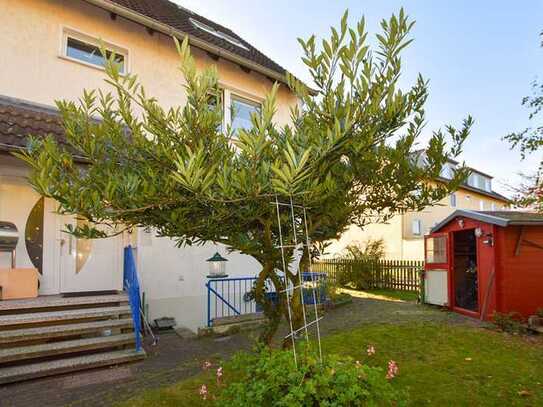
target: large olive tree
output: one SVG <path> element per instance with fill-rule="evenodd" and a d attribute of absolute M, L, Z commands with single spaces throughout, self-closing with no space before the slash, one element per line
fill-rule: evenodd
<path fill-rule="evenodd" d="M 106 73 L 112 92 L 86 91 L 78 103 L 64 101 L 58 102 L 66 132 L 67 148 L 51 139 L 31 139 L 27 152 L 18 155 L 32 167 L 30 182 L 39 193 L 58 200 L 62 212 L 80 216 L 96 224 L 128 228 L 147 226 L 155 228 L 160 235 L 174 238 L 180 246 L 217 242 L 232 250 L 251 256 L 261 264 L 255 292 L 271 322 L 263 339 L 269 340 L 287 309 L 284 292 L 278 305 L 270 303 L 264 294 L 264 285 L 270 282 L 276 291 L 282 292 L 287 280 L 296 284 L 298 271 L 282 265 L 281 257 L 275 199 L 307 207 L 309 236 L 314 244 L 338 237 L 350 224 L 364 225 L 371 221 L 381 221 L 401 211 L 420 209 L 441 199 L 457 187 L 467 173 L 462 167 L 448 185 L 432 183 L 446 161 L 459 155 L 472 123 L 468 117 L 459 131 L 448 125 L 445 132 L 437 131 L 430 138 L 423 163 L 415 151 L 425 123 L 424 107 L 428 94 L 428 83 L 419 76 L 411 88 L 400 90 L 401 53 L 410 42 L 408 35 L 413 25 L 403 11 L 382 22 L 382 33 L 376 36 L 377 47 L 370 46 L 363 19 L 349 29 L 346 12 L 338 29 L 332 27 L 330 37 L 318 44 L 315 36 L 300 41 L 304 60 L 313 81 L 312 90 L 289 74 L 288 86 L 299 97 L 300 105 L 292 109 L 290 125 L 278 127 L 274 122 L 278 84 L 274 85 L 262 106 L 261 115 L 253 115 L 251 130 L 220 129 L 221 111 L 209 99 L 219 92 L 217 68 L 213 66 L 197 71 L 187 40 L 177 44 L 187 98 L 185 106 L 164 110 L 158 101 L 147 94 L 135 74 L 121 75 L 112 58 L 107 66 Z M 102 230 L 86 227 L 69 229 L 75 235 L 96 238 L 107 236 Z M 293 325 L 298 328 L 302 324 L 300 295 L 292 295 Z M 289 208 L 280 209 L 281 224 L 287 224 L 291 221 Z M 291 228 L 283 230 L 285 242 L 291 242 L 294 237 Z M 299 211 L 294 219 L 302 233 L 302 217 Z M 78 166 L 73 156 L 84 157 L 84 164 Z M 287 251 L 288 259 L 294 256 L 292 248 Z M 306 253 L 301 264 L 306 266 L 308 257 Z"/>

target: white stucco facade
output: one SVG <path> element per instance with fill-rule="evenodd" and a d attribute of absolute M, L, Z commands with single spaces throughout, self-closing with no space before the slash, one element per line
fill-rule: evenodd
<path fill-rule="evenodd" d="M 183 86 L 184 80 L 178 68 L 178 57 L 172 39 L 157 32 L 151 34 L 142 26 L 119 17 L 112 20 L 110 13 L 81 0 L 0 0 L 0 36 L 2 40 L 2 51 L 0 55 L 0 95 L 49 106 L 59 99 L 76 100 L 82 95 L 83 89 L 109 89 L 105 83 L 103 70 L 67 59 L 62 55 L 63 37 L 67 31 L 98 39 L 126 51 L 128 71 L 137 74 L 148 95 L 155 96 L 163 107 L 182 105 L 186 102 Z M 73 273 L 73 256 L 78 257 L 77 244 L 60 232 L 64 219 L 53 213 L 55 204 L 47 199 L 43 227 L 43 272 L 40 289 L 42 295 L 60 293 L 77 286 L 86 283 L 81 273 L 94 273 L 94 280 L 110 279 L 105 273 L 114 273 L 112 288 L 117 288 L 122 271 L 117 260 L 108 262 L 108 249 L 117 257 L 119 248 L 131 242 L 135 248 L 141 287 L 147 302 L 150 319 L 166 316 L 175 317 L 178 324 L 194 330 L 206 324 L 206 277 L 208 273 L 206 259 L 218 251 L 228 259 L 227 271 L 230 276 L 254 276 L 260 268 L 254 259 L 237 253 L 227 253 L 224 247 L 212 245 L 178 249 L 172 241 L 141 230 L 130 236 L 122 236 L 100 247 L 100 261 L 92 258 L 99 255 L 91 250 L 86 265 L 95 263 L 92 270 L 84 270 L 66 284 L 63 273 Z M 21 236 L 17 249 L 17 267 L 32 267 L 25 242 L 29 214 L 39 198 L 25 179 L 28 170 L 20 162 L 6 154 L 0 154 L 0 221 L 15 222 Z M 221 87 L 230 93 L 261 102 L 272 86 L 272 82 L 264 76 L 253 71 L 242 70 L 239 65 L 222 59 L 215 61 L 203 51 L 192 48 L 199 68 L 213 63 L 217 65 Z M 290 121 L 290 108 L 298 102 L 295 97 L 283 84 L 278 92 L 276 122 L 282 126 Z M 8 267 L 6 256 L 0 255 L 0 267 Z"/>

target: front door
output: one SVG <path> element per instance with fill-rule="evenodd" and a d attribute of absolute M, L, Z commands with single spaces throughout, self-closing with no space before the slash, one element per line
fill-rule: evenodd
<path fill-rule="evenodd" d="M 122 235 L 105 239 L 79 239 L 63 231 L 67 223 L 75 224 L 83 221 L 74 219 L 74 217 L 59 217 L 59 241 L 61 288 L 61 293 L 122 290 Z"/>

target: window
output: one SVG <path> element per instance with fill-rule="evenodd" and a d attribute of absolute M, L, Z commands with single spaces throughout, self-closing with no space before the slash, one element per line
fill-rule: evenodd
<path fill-rule="evenodd" d="M 485 178 L 485 184 L 484 189 L 489 192 L 492 190 L 491 185 L 491 179 L 489 178 Z"/>
<path fill-rule="evenodd" d="M 452 179 L 454 176 L 455 172 L 455 168 L 454 164 L 450 163 L 445 163 L 442 168 L 440 174 L 440 176 L 446 179 Z"/>
<path fill-rule="evenodd" d="M 447 263 L 447 253 L 446 249 L 447 245 L 447 236 L 439 236 L 437 237 L 427 238 L 426 243 L 426 263 Z"/>
<path fill-rule="evenodd" d="M 209 110 L 216 111 L 220 109 L 221 121 L 217 129 L 218 132 L 221 132 L 223 128 L 224 114 L 223 106 L 224 94 L 224 90 L 218 90 L 218 93 L 209 93 L 207 103 Z"/>
<path fill-rule="evenodd" d="M 452 207 L 456 207 L 456 194 L 452 193 L 450 196 L 450 206 Z"/>
<path fill-rule="evenodd" d="M 479 205 L 479 209 L 482 211 L 484 211 L 485 207 L 485 204 L 483 200 L 480 200 Z"/>
<path fill-rule="evenodd" d="M 231 97 L 230 109 L 231 115 L 231 126 L 234 132 L 240 129 L 248 129 L 252 128 L 251 115 L 254 113 L 260 116 L 261 108 L 261 104 L 233 95 Z"/>
<path fill-rule="evenodd" d="M 414 219 L 412 222 L 412 234 L 414 235 L 421 236 L 422 224 L 421 220 L 417 219 Z"/>
<path fill-rule="evenodd" d="M 69 31 L 64 34 L 63 51 L 62 56 L 68 59 L 83 63 L 87 65 L 104 68 L 106 61 L 101 51 L 99 40 L 88 37 L 84 35 Z M 114 61 L 118 66 L 121 74 L 127 73 L 127 51 L 114 46 L 110 44 L 105 44 L 107 58 L 109 58 L 115 53 Z"/>
<path fill-rule="evenodd" d="M 234 37 L 221 31 L 214 28 L 204 23 L 192 18 L 189 19 L 193 26 L 214 36 L 246 50 L 249 50 L 241 41 Z"/>

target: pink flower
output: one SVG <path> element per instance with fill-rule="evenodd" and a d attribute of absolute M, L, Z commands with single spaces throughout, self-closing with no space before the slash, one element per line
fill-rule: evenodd
<path fill-rule="evenodd" d="M 207 398 L 208 393 L 207 386 L 204 384 L 203 383 L 199 390 L 199 393 L 203 400 L 206 400 Z"/>
<path fill-rule="evenodd" d="M 203 371 L 204 370 L 208 370 L 212 365 L 211 362 L 207 361 L 205 361 L 202 366 Z"/>
<path fill-rule="evenodd" d="M 223 368 L 221 367 L 219 367 L 216 372 L 217 382 L 219 384 L 220 384 L 221 378 L 223 375 Z"/>
<path fill-rule="evenodd" d="M 368 356 L 371 356 L 375 354 L 376 353 L 375 349 L 373 345 L 369 345 L 367 349 L 367 352 Z"/>
<path fill-rule="evenodd" d="M 399 373 L 399 369 L 397 363 L 394 361 L 392 360 L 388 362 L 388 368 L 386 376 L 387 379 L 389 380 L 393 378 Z"/>

